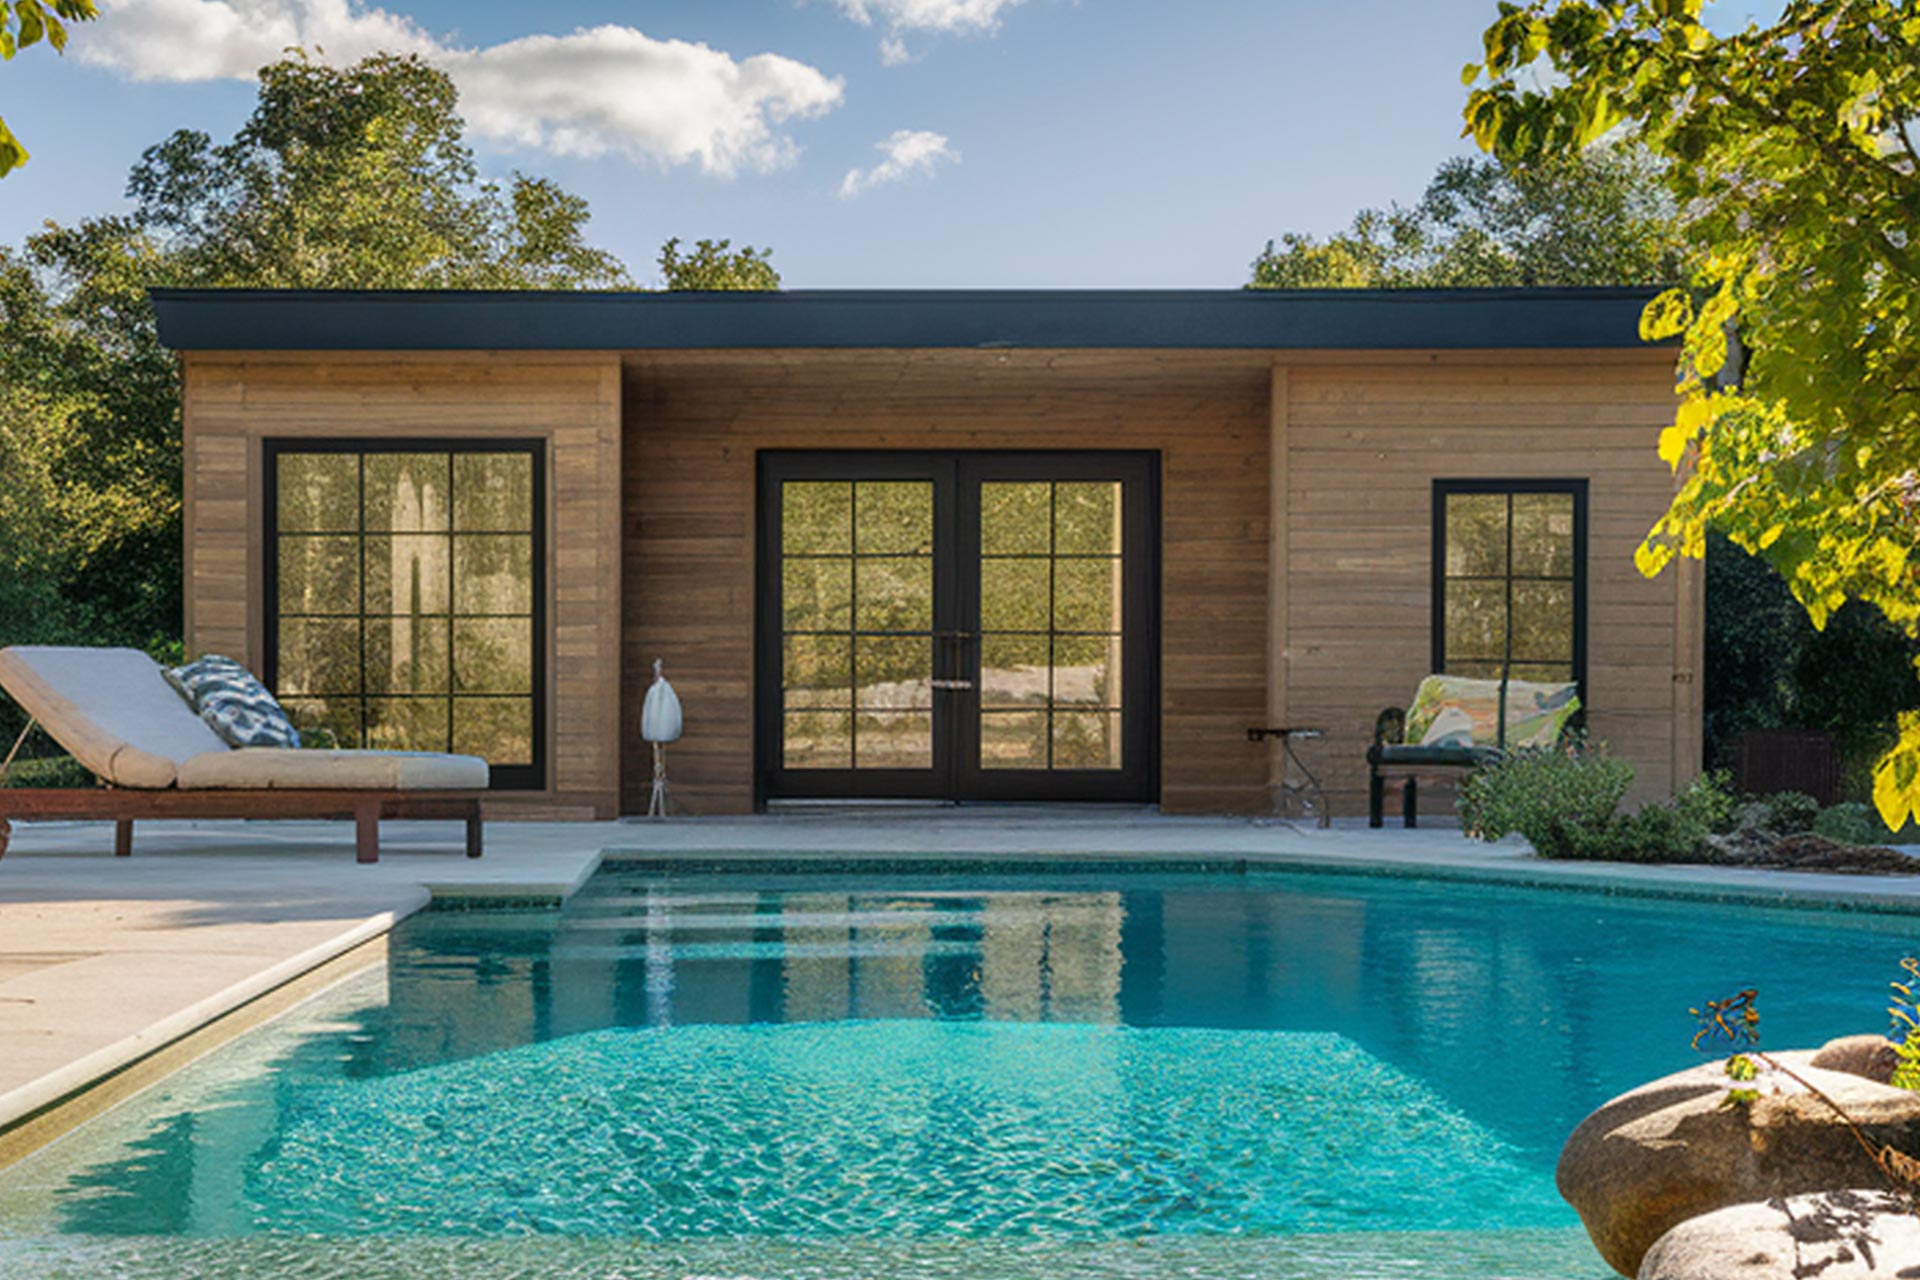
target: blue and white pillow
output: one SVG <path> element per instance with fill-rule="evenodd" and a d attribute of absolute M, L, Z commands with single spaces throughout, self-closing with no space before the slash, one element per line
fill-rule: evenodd
<path fill-rule="evenodd" d="M 241 663 L 221 655 L 206 655 L 194 662 L 165 671 L 166 678 L 217 735 L 233 747 L 263 747 L 300 748 L 300 735 L 275 698 Z"/>

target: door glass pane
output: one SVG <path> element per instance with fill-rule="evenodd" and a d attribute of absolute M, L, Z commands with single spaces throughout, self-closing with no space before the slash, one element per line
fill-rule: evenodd
<path fill-rule="evenodd" d="M 933 487 L 930 482 L 913 481 L 909 482 L 861 482 L 855 486 L 855 550 L 861 554 L 907 554 L 931 556 L 933 548 Z"/>
<path fill-rule="evenodd" d="M 981 640 L 981 704 L 988 708 L 1005 708 L 1035 705 L 1046 706 L 1049 698 L 1048 641 L 1045 636 L 988 634 Z"/>
<path fill-rule="evenodd" d="M 982 560 L 980 564 L 981 696 L 980 768 L 987 769 L 1122 769 L 1120 714 L 1084 708 L 1118 708 L 1123 597 L 1123 486 L 1116 482 L 982 483 L 980 497 Z"/>
<path fill-rule="evenodd" d="M 1055 485 L 1055 552 L 1063 554 L 1119 555 L 1121 551 L 1121 486 L 1118 482 L 1072 483 L 1065 482 Z"/>
<path fill-rule="evenodd" d="M 1057 711 L 1052 718 L 1052 767 L 1059 769 L 1111 769 L 1120 767 L 1119 714 L 1106 712 Z"/>
<path fill-rule="evenodd" d="M 1052 691 L 1055 703 L 1113 707 L 1120 706 L 1120 672 L 1121 638 L 1118 634 L 1109 636 L 1058 636 L 1053 641 Z"/>
<path fill-rule="evenodd" d="M 464 532 L 531 532 L 533 465 L 530 453 L 462 453 L 454 455 L 453 529 Z"/>
<path fill-rule="evenodd" d="M 890 557 L 861 557 L 855 561 L 855 628 L 865 632 L 931 631 L 933 614 L 931 557 Z"/>
<path fill-rule="evenodd" d="M 280 613 L 292 615 L 353 615 L 360 612 L 360 540 L 351 536 L 301 535 L 280 538 L 278 553 Z"/>
<path fill-rule="evenodd" d="M 449 692 L 449 624 L 446 618 L 418 617 L 370 618 L 364 624 L 364 687 L 369 694 L 444 694 Z"/>
<path fill-rule="evenodd" d="M 981 577 L 981 626 L 983 631 L 1015 631 L 1044 632 L 1048 630 L 1051 593 L 1048 558 L 1014 559 L 988 557 L 982 560 L 979 570 Z"/>
<path fill-rule="evenodd" d="M 781 489 L 781 616 L 783 661 L 781 765 L 788 769 L 928 769 L 933 760 L 933 616 L 934 488 L 931 481 L 828 481 L 783 482 Z"/>
<path fill-rule="evenodd" d="M 858 715 L 855 743 L 855 767 L 863 769 L 926 769 L 932 766 L 932 717 L 929 711 L 875 713 L 862 711 Z"/>
<path fill-rule="evenodd" d="M 1120 628 L 1120 584 L 1121 560 L 1115 558 L 1059 559 L 1054 563 L 1053 626 L 1056 631 L 1117 632 Z"/>
<path fill-rule="evenodd" d="M 363 539 L 365 611 L 370 614 L 446 614 L 451 601 L 451 545 L 446 534 L 405 534 L 392 536 L 370 536 Z"/>
<path fill-rule="evenodd" d="M 844 481 L 825 482 L 787 482 L 782 485 L 782 549 L 784 554 L 849 554 L 852 549 L 852 484 Z"/>
<path fill-rule="evenodd" d="M 855 638 L 855 702 L 859 707 L 892 709 L 929 708 L 932 704 L 932 640 L 919 636 L 862 636 Z"/>
<path fill-rule="evenodd" d="M 1024 712 L 1004 712 L 982 711 L 981 716 L 981 768 L 986 769 L 1021 769 L 1042 770 L 1048 767 L 1048 713 L 1044 711 Z"/>
<path fill-rule="evenodd" d="M 1051 485 L 1045 482 L 1031 483 L 985 483 L 980 492 L 981 545 L 983 553 L 989 555 L 1028 554 L 1044 555 L 1050 553 Z"/>
<path fill-rule="evenodd" d="M 787 713 L 784 718 L 783 765 L 789 769 L 846 769 L 852 765 L 852 713 L 848 711 L 802 711 Z"/>

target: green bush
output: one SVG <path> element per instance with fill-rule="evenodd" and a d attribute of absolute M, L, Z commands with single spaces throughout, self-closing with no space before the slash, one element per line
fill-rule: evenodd
<path fill-rule="evenodd" d="M 1783 835 L 1804 834 L 1812 831 L 1820 809 L 1819 802 L 1807 794 L 1785 790 L 1767 797 L 1763 801 L 1766 810 L 1764 824 L 1767 830 Z"/>
<path fill-rule="evenodd" d="M 1869 805 L 1858 802 L 1845 802 L 1828 808 L 1820 812 L 1813 822 L 1813 831 L 1826 838 L 1850 845 L 1878 845 L 1887 843 L 1893 836 Z"/>
<path fill-rule="evenodd" d="M 16 759 L 9 767 L 1 785 L 10 788 L 67 788 L 88 787 L 95 784 L 95 777 L 76 760 L 67 755 L 42 759 Z"/>
<path fill-rule="evenodd" d="M 1703 850 L 1712 827 L 1699 811 L 1700 805 L 1689 803 L 1684 792 L 1672 805 L 1649 804 L 1635 814 L 1618 816 L 1612 823 L 1605 842 L 1608 847 L 1600 856 L 1615 860 L 1656 863 L 1696 861 Z"/>
<path fill-rule="evenodd" d="M 1578 741 L 1566 746 L 1517 749 L 1475 770 L 1461 786 L 1456 804 L 1465 833 L 1491 842 L 1513 832 L 1524 836 L 1540 856 L 1554 858 L 1588 858 L 1604 856 L 1610 827 L 1635 773 L 1630 763 L 1610 757 L 1603 745 Z"/>
<path fill-rule="evenodd" d="M 1732 790 L 1731 775 L 1728 771 L 1719 770 L 1701 774 L 1690 782 L 1674 798 L 1673 805 L 1689 822 L 1698 823 L 1708 832 L 1723 833 L 1732 831 L 1738 823 L 1741 807 L 1740 800 Z"/>

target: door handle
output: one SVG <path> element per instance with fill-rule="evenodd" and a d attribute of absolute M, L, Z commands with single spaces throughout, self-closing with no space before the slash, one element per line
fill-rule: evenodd
<path fill-rule="evenodd" d="M 937 690 L 971 690 L 974 686 L 973 680 L 963 679 L 933 678 L 929 682 L 930 687 Z"/>

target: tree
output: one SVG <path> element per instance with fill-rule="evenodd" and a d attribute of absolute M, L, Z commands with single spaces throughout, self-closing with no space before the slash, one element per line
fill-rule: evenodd
<path fill-rule="evenodd" d="M 1636 556 L 1642 572 L 1655 575 L 1678 555 L 1701 556 L 1709 525 L 1776 566 L 1817 628 L 1850 598 L 1871 604 L 1911 635 L 1920 635 L 1915 508 L 1920 496 L 1920 178 L 1913 123 L 1920 112 L 1920 15 L 1907 0 L 1788 0 L 1776 21 L 1719 36 L 1701 22 L 1702 0 L 1536 0 L 1506 5 L 1485 34 L 1486 63 L 1468 67 L 1467 129 L 1485 149 L 1518 162 L 1570 154 L 1621 129 L 1661 160 L 1695 254 L 1692 280 L 1650 303 L 1641 326 L 1649 340 L 1680 336 L 1680 403 L 1657 448 L 1683 478 L 1677 495 Z M 1905 712 L 1899 742 L 1876 768 L 1874 799 L 1888 825 L 1899 826 L 1920 808 L 1920 713 Z M 1734 360 L 1735 330 L 1751 358 Z"/>
<path fill-rule="evenodd" d="M 11 60 L 18 51 L 44 40 L 58 53 L 64 51 L 67 39 L 66 22 L 91 21 L 98 16 L 94 0 L 0 0 L 0 60 Z M 25 163 L 30 155 L 0 117 L 0 178 Z"/>
<path fill-rule="evenodd" d="M 1632 148 L 1615 148 L 1517 166 L 1459 157 L 1444 162 L 1415 206 L 1361 211 L 1349 229 L 1322 240 L 1291 233 L 1269 244 L 1253 264 L 1251 288 L 1432 287 L 1669 284 L 1684 278 L 1673 206 L 1648 155 Z"/>
<path fill-rule="evenodd" d="M 177 280 L 207 286 L 382 288 L 609 288 L 629 283 L 619 260 L 584 243 L 587 203 L 546 180 L 514 174 L 507 185 L 480 180 L 450 77 L 416 56 L 374 55 L 346 69 L 316 63 L 299 51 L 261 70 L 259 104 L 231 142 L 216 146 L 205 133 L 183 130 L 144 152 L 128 181 L 135 225 L 160 241 Z"/>
<path fill-rule="evenodd" d="M 729 252 L 730 240 L 698 240 L 691 255 L 681 256 L 678 237 L 665 241 L 659 256 L 659 265 L 666 288 L 671 291 L 774 291 L 780 288 L 780 276 L 770 263 L 771 250 L 743 246 L 739 251 Z"/>

